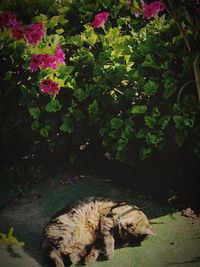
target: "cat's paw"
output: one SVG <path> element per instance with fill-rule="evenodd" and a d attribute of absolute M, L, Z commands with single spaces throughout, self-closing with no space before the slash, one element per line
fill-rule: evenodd
<path fill-rule="evenodd" d="M 77 264 L 80 259 L 75 255 L 77 254 L 72 253 L 70 254 L 69 255 L 70 260 L 73 265 Z"/>
<path fill-rule="evenodd" d="M 105 256 L 107 259 L 111 259 L 114 255 L 114 249 L 107 249 L 105 252 Z"/>
<path fill-rule="evenodd" d="M 90 263 L 95 261 L 98 257 L 99 255 L 99 251 L 95 248 L 93 247 L 90 252 L 88 256 L 85 257 L 83 261 L 84 265 L 86 265 Z"/>

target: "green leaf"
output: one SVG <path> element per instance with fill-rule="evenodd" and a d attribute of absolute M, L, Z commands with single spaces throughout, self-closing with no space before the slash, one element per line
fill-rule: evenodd
<path fill-rule="evenodd" d="M 83 36 L 79 34 L 79 35 L 72 36 L 67 40 L 67 44 L 71 44 L 76 46 L 81 47 L 83 46 L 84 38 Z"/>
<path fill-rule="evenodd" d="M 98 110 L 99 110 L 99 106 L 97 101 L 95 99 L 88 107 L 89 114 L 97 114 Z"/>
<path fill-rule="evenodd" d="M 12 75 L 12 71 L 7 71 L 4 75 L 3 81 L 4 80 L 10 80 L 10 79 Z"/>
<path fill-rule="evenodd" d="M 157 92 L 158 86 L 159 88 L 158 84 L 157 84 L 153 81 L 148 81 L 146 84 L 145 82 L 144 89 L 145 94 L 149 95 L 147 96 L 152 96 L 156 94 Z"/>
<path fill-rule="evenodd" d="M 110 124 L 112 129 L 120 129 L 121 128 L 123 124 L 123 120 L 119 118 L 113 118 L 112 120 L 111 118 Z"/>
<path fill-rule="evenodd" d="M 157 121 L 156 118 L 152 117 L 148 115 L 147 114 L 144 118 L 145 122 L 145 125 L 149 127 L 150 128 L 154 128 L 155 125 Z"/>
<path fill-rule="evenodd" d="M 176 143 L 179 147 L 182 147 L 187 136 L 187 131 L 177 131 L 174 136 L 174 139 Z"/>
<path fill-rule="evenodd" d="M 167 126 L 170 120 L 171 116 L 169 115 L 164 115 L 166 116 L 162 116 L 159 120 L 158 124 L 160 125 L 162 130 L 164 130 Z"/>
<path fill-rule="evenodd" d="M 41 136 L 45 137 L 46 139 L 48 137 L 48 133 L 50 128 L 50 125 L 47 125 L 41 129 L 40 132 Z"/>
<path fill-rule="evenodd" d="M 147 106 L 145 105 L 137 105 L 133 106 L 133 107 L 131 111 L 132 114 L 144 114 L 146 112 L 147 108 Z"/>
<path fill-rule="evenodd" d="M 33 131 L 39 128 L 39 122 L 40 121 L 36 120 L 31 124 L 31 128 Z"/>
<path fill-rule="evenodd" d="M 133 0 L 133 6 L 138 9 L 140 9 L 139 5 L 137 1 L 138 0 Z"/>
<path fill-rule="evenodd" d="M 175 124 L 175 127 L 180 130 L 182 130 L 184 127 L 184 117 L 180 115 L 175 115 L 174 117 L 173 115 L 173 120 Z"/>
<path fill-rule="evenodd" d="M 165 79 L 164 82 L 164 89 L 165 87 L 163 94 L 163 98 L 166 100 L 175 93 L 177 89 L 176 85 L 177 81 L 175 80 L 169 79 Z"/>
<path fill-rule="evenodd" d="M 60 127 L 60 130 L 64 132 L 68 132 L 69 134 L 73 132 L 74 130 L 74 129 L 71 118 L 67 117 L 64 117 L 63 119 L 63 123 Z"/>
<path fill-rule="evenodd" d="M 40 108 L 38 107 L 29 107 L 28 110 L 30 114 L 34 119 L 38 120 L 39 118 L 40 112 Z"/>
<path fill-rule="evenodd" d="M 146 138 L 146 142 L 148 145 L 153 144 L 155 146 L 157 146 L 163 139 L 163 137 L 159 136 L 157 136 L 149 132 L 148 134 L 147 132 Z"/>
<path fill-rule="evenodd" d="M 46 111 L 52 113 L 50 112 L 54 112 L 54 113 L 61 110 L 62 108 L 62 106 L 57 99 L 52 99 L 51 102 L 48 103 L 45 107 L 45 109 Z"/>
<path fill-rule="evenodd" d="M 152 152 L 151 147 L 144 147 L 140 149 L 139 155 L 141 160 L 145 160 L 144 159 L 149 157 L 151 154 L 151 150 Z"/>
<path fill-rule="evenodd" d="M 160 112 L 158 107 L 154 107 L 156 108 L 153 108 L 152 116 L 155 117 L 156 117 L 160 116 Z"/>
<path fill-rule="evenodd" d="M 140 130 L 136 133 L 136 138 L 139 139 L 144 138 L 146 134 L 144 129 L 140 128 L 142 129 L 138 129 Z"/>
<path fill-rule="evenodd" d="M 185 126 L 187 126 L 191 128 L 193 128 L 194 124 L 194 118 L 190 118 L 189 120 L 189 118 L 185 118 L 184 121 Z"/>
<path fill-rule="evenodd" d="M 112 138 L 116 138 L 120 136 L 119 135 L 118 131 L 114 130 L 111 131 L 111 133 L 110 131 L 108 135 Z"/>
<path fill-rule="evenodd" d="M 77 88 L 79 89 L 75 89 L 74 94 L 74 95 L 80 102 L 87 98 L 88 97 L 88 93 L 83 90 L 82 88 Z"/>
<path fill-rule="evenodd" d="M 62 29 L 57 29 L 56 32 L 57 34 L 61 34 L 65 31 Z"/>

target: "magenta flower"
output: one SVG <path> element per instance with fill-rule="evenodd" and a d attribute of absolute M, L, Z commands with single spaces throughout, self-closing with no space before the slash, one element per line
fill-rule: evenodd
<path fill-rule="evenodd" d="M 39 66 L 41 62 L 41 55 L 35 54 L 33 54 L 32 57 L 30 65 L 30 69 L 34 71 L 37 71 Z"/>
<path fill-rule="evenodd" d="M 56 58 L 57 56 L 56 60 L 58 63 L 62 63 L 63 65 L 65 58 L 65 54 L 61 48 L 60 49 L 60 45 L 59 44 L 56 48 Z"/>
<path fill-rule="evenodd" d="M 160 3 L 160 10 L 158 11 L 163 11 L 165 8 L 164 4 L 161 2 Z"/>
<path fill-rule="evenodd" d="M 9 12 L 8 12 L 4 14 L 0 14 L 0 28 L 3 26 L 8 26 L 9 24 L 9 19 L 8 18 Z"/>
<path fill-rule="evenodd" d="M 18 200 L 20 199 L 17 198 L 13 199 L 14 204 L 15 203 L 18 203 L 20 201 Z"/>
<path fill-rule="evenodd" d="M 40 89 L 44 92 L 47 93 L 51 93 L 49 94 L 55 95 L 60 89 L 60 87 L 58 87 L 58 83 L 56 83 L 49 79 L 44 79 L 41 83 Z"/>
<path fill-rule="evenodd" d="M 150 19 L 152 17 L 154 17 L 157 12 L 156 6 L 155 8 L 154 6 L 150 4 L 151 5 L 145 5 L 147 4 L 144 5 L 143 18 L 147 17 L 145 18 Z"/>
<path fill-rule="evenodd" d="M 135 14 L 140 14 L 140 10 L 136 8 L 135 9 Z"/>
<path fill-rule="evenodd" d="M 26 28 L 25 33 L 26 37 L 28 40 L 28 44 L 31 44 L 36 45 L 41 39 L 44 35 L 43 23 L 40 23 L 36 24 L 31 24 Z"/>
<path fill-rule="evenodd" d="M 64 181 L 60 181 L 60 184 L 63 186 L 65 186 L 65 182 Z"/>
<path fill-rule="evenodd" d="M 17 22 L 18 23 L 16 19 L 16 15 L 14 14 L 8 13 L 8 20 L 10 24 L 14 26 Z"/>
<path fill-rule="evenodd" d="M 24 29 L 22 27 L 22 22 L 17 22 L 13 25 L 12 29 L 13 35 L 13 39 L 16 38 L 18 39 L 16 40 L 20 40 L 24 38 L 24 33 L 25 35 Z"/>
<path fill-rule="evenodd" d="M 43 54 L 45 55 L 41 55 L 41 65 L 43 69 L 49 67 L 51 67 L 52 62 L 53 62 L 52 58 L 50 54 Z"/>
<path fill-rule="evenodd" d="M 156 2 L 153 2 L 149 5 L 146 4 L 144 5 L 143 18 L 146 17 L 147 19 L 151 19 L 150 18 L 155 16 L 159 11 L 163 11 L 165 8 L 163 4 L 159 1 L 154 1 Z"/>
<path fill-rule="evenodd" d="M 75 176 L 70 179 L 73 181 L 77 181 L 78 180 L 78 176 Z"/>
<path fill-rule="evenodd" d="M 100 13 L 96 15 L 95 14 L 95 18 L 94 20 L 91 24 L 94 28 L 98 28 L 105 24 L 108 18 L 109 14 L 108 12 L 102 12 L 104 13 Z"/>

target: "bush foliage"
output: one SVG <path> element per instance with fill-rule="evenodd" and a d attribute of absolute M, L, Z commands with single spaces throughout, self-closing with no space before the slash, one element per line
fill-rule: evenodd
<path fill-rule="evenodd" d="M 19 40 L 13 37 L 13 29 L 8 24 L 1 27 L 1 44 L 0 48 L 1 62 L 1 105 L 0 114 L 2 123 L 1 132 L 1 145 L 9 150 L 24 151 L 36 154 L 40 148 L 40 144 L 44 144 L 52 152 L 63 155 L 65 162 L 75 163 L 80 151 L 80 146 L 86 143 L 96 144 L 103 153 L 109 153 L 111 158 L 121 162 L 125 162 L 133 166 L 139 160 L 144 160 L 152 155 L 155 150 L 162 150 L 167 147 L 176 150 L 184 146 L 193 154 L 200 158 L 200 140 L 199 111 L 200 107 L 197 98 L 191 57 L 174 21 L 163 10 L 150 19 L 145 18 L 135 11 L 142 8 L 136 0 L 129 5 L 127 1 L 104 0 L 94 1 L 87 0 L 79 1 L 62 0 L 61 2 L 50 0 L 42 1 L 18 0 L 14 1 L 4 0 L 1 4 L 2 15 L 8 11 L 12 14 L 16 14 L 17 21 L 22 21 L 22 27 L 25 31 L 32 24 L 43 23 L 44 35 L 36 45 L 28 42 L 26 37 Z M 30 67 L 33 54 L 55 56 L 58 45 L 65 55 L 64 63 L 56 63 L 57 67 L 43 67 L 39 64 L 37 71 L 33 71 Z M 60 90 L 56 94 L 46 93 L 41 90 L 41 83 L 44 79 L 53 81 Z M 95 28 L 91 25 L 96 15 L 102 12 L 109 12 L 108 20 L 103 27 Z M 190 38 L 190 29 L 186 34 Z"/>

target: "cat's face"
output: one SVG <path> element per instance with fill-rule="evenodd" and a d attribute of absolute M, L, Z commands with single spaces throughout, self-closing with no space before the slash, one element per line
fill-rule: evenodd
<path fill-rule="evenodd" d="M 135 216 L 130 216 L 127 218 L 123 219 L 119 222 L 119 226 L 120 230 L 124 232 L 124 236 L 126 237 L 128 232 L 129 236 L 132 235 L 135 237 L 151 235 L 155 236 L 156 234 L 149 221 L 145 215 L 141 212 L 135 211 L 133 215 Z"/>

